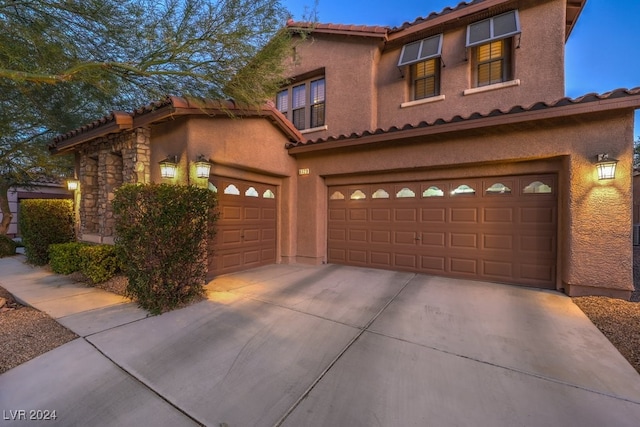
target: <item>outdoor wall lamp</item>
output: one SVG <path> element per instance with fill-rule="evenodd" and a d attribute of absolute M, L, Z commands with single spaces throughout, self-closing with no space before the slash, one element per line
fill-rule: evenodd
<path fill-rule="evenodd" d="M 597 156 L 596 166 L 599 180 L 611 179 L 615 179 L 615 173 L 616 167 L 618 160 L 614 159 L 610 159 L 607 153 L 599 154 Z"/>
<path fill-rule="evenodd" d="M 67 186 L 68 190 L 73 191 L 77 190 L 79 185 L 79 181 L 75 179 L 70 179 L 68 180 L 67 181 Z"/>
<path fill-rule="evenodd" d="M 159 162 L 161 174 L 161 178 L 175 178 L 177 169 L 178 160 L 178 156 L 168 156 L 167 158 Z"/>
<path fill-rule="evenodd" d="M 212 164 L 211 160 L 206 159 L 204 155 L 199 155 L 194 163 L 196 168 L 196 174 L 197 178 L 208 178 L 210 174 L 210 171 Z"/>

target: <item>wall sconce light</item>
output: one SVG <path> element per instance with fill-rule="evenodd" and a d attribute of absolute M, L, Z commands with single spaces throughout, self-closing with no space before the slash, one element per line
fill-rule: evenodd
<path fill-rule="evenodd" d="M 615 179 L 615 173 L 616 167 L 618 160 L 609 158 L 608 154 L 604 153 L 602 154 L 598 154 L 596 158 L 597 158 L 596 165 L 599 180 L 611 179 Z"/>
<path fill-rule="evenodd" d="M 206 159 L 204 155 L 199 155 L 195 161 L 196 173 L 197 178 L 208 178 L 210 174 L 210 171 L 212 164 L 211 160 Z"/>
<path fill-rule="evenodd" d="M 177 169 L 178 160 L 178 156 L 168 156 L 167 158 L 159 162 L 161 174 L 161 178 L 175 178 Z"/>
<path fill-rule="evenodd" d="M 68 190 L 73 191 L 77 190 L 79 185 L 79 181 L 75 179 L 70 179 L 68 180 L 67 181 L 67 186 Z"/>

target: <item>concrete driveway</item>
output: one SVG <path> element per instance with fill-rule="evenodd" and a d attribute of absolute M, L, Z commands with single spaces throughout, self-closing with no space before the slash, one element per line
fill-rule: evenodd
<path fill-rule="evenodd" d="M 128 322 L 113 322 L 113 306 L 104 328 L 76 328 L 84 336 L 0 376 L 0 406 L 6 424 L 12 424 L 9 410 L 56 410 L 57 419 L 45 425 L 113 425 L 297 426 L 637 426 L 640 419 L 640 376 L 567 297 L 554 292 L 396 272 L 339 266 L 275 265 L 217 278 L 207 286 L 209 300 L 159 316 L 131 318 Z M 16 420 L 15 425 L 28 425 L 28 421 Z M 67 318 L 67 326 L 80 324 Z"/>

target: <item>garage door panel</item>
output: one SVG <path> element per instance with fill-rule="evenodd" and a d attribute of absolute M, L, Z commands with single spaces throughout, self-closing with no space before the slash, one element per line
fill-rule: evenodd
<path fill-rule="evenodd" d="M 554 221 L 554 209 L 550 207 L 523 207 L 520 212 L 521 216 L 520 221 L 524 224 L 552 224 Z"/>
<path fill-rule="evenodd" d="M 276 204 L 277 192 L 275 186 L 213 176 L 210 180 L 215 188 L 223 190 L 218 193 L 218 211 L 220 215 L 216 224 L 217 234 L 209 243 L 212 254 L 209 260 L 209 269 L 208 278 L 221 274 L 276 262 L 277 228 L 277 218 Z"/>
<path fill-rule="evenodd" d="M 512 279 L 514 276 L 513 268 L 513 264 L 510 262 L 493 261 L 485 260 L 483 263 L 483 271 L 485 275 L 490 276 L 499 277 L 508 280 Z"/>
<path fill-rule="evenodd" d="M 388 252 L 379 252 L 371 251 L 371 264 L 378 267 L 393 267 L 391 261 L 391 254 Z"/>
<path fill-rule="evenodd" d="M 410 232 L 396 231 L 394 234 L 394 243 L 398 245 L 408 245 L 415 246 L 416 242 L 416 232 Z"/>
<path fill-rule="evenodd" d="M 554 175 L 529 175 L 525 176 L 491 177 L 478 179 L 386 184 L 363 186 L 349 186 L 349 194 L 358 194 L 358 200 L 329 200 L 328 249 L 329 262 L 394 269 L 550 288 L 555 288 L 557 253 L 557 193 Z M 329 194 L 335 194 L 341 187 L 329 188 Z"/>
<path fill-rule="evenodd" d="M 415 223 L 417 218 L 417 214 L 416 209 L 408 209 L 396 208 L 394 212 L 394 220 L 397 222 L 408 222 Z"/>
<path fill-rule="evenodd" d="M 359 243 L 367 243 L 367 241 L 368 231 L 366 230 L 356 229 L 354 230 L 349 230 L 349 237 L 348 242 Z"/>
<path fill-rule="evenodd" d="M 387 230 L 382 231 L 376 230 L 372 230 L 371 233 L 371 243 L 378 244 L 390 244 L 392 243 L 391 238 L 391 232 Z"/>
<path fill-rule="evenodd" d="M 470 274 L 474 275 L 478 274 L 477 265 L 477 261 L 474 259 L 470 259 L 456 258 L 452 257 L 450 260 L 450 270 L 452 273 L 465 274 Z"/>
<path fill-rule="evenodd" d="M 478 221 L 477 208 L 459 208 L 455 207 L 450 209 L 450 221 L 453 223 L 477 223 Z"/>
<path fill-rule="evenodd" d="M 374 222 L 390 222 L 392 217 L 391 209 L 389 208 L 372 208 L 371 211 L 371 221 Z"/>
<path fill-rule="evenodd" d="M 551 236 L 522 236 L 520 240 L 521 243 L 520 248 L 521 251 L 530 252 L 534 252 L 551 253 L 555 245 L 555 239 Z"/>
<path fill-rule="evenodd" d="M 446 223 L 446 210 L 443 206 L 442 208 L 425 208 L 421 209 L 421 214 L 422 222 L 429 223 Z"/>
<path fill-rule="evenodd" d="M 464 249 L 473 248 L 478 248 L 477 242 L 478 242 L 476 234 L 456 233 L 450 233 L 450 247 L 454 249 L 459 248 L 466 248 Z"/>
<path fill-rule="evenodd" d="M 348 251 L 348 261 L 351 262 L 356 263 L 360 265 L 366 265 L 367 261 L 367 252 L 368 251 L 364 250 L 353 249 Z"/>
<path fill-rule="evenodd" d="M 501 224 L 508 223 L 512 223 L 514 218 L 514 208 L 505 207 L 503 208 L 486 208 L 483 210 L 485 223 L 497 223 Z"/>
<path fill-rule="evenodd" d="M 435 274 L 444 274 L 446 271 L 446 258 L 443 256 L 428 256 L 424 255 L 420 257 L 421 262 L 420 266 L 422 270 Z"/>
<path fill-rule="evenodd" d="M 349 220 L 352 221 L 366 221 L 367 219 L 367 209 L 363 208 L 353 208 L 348 211 L 349 213 Z"/>
<path fill-rule="evenodd" d="M 483 239 L 483 248 L 491 250 L 510 250 L 514 249 L 513 241 L 514 237 L 511 235 L 504 235 L 484 234 Z"/>
<path fill-rule="evenodd" d="M 347 217 L 347 209 L 345 208 L 336 209 L 338 208 L 331 208 L 333 209 L 329 209 L 328 219 L 331 221 L 345 221 Z"/>
<path fill-rule="evenodd" d="M 421 235 L 421 245 L 425 246 L 429 246 L 441 248 L 445 248 L 446 237 L 446 233 L 442 232 L 423 232 Z"/>

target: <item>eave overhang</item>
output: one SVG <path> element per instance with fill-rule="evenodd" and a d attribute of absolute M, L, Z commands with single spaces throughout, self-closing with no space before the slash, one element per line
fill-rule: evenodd
<path fill-rule="evenodd" d="M 455 116 L 449 120 L 438 119 L 431 123 L 422 122 L 417 125 L 406 125 L 402 127 L 392 127 L 385 130 L 381 129 L 321 139 L 304 143 L 292 144 L 287 145 L 288 152 L 293 155 L 319 151 L 341 149 L 347 147 L 361 146 L 386 142 L 400 143 L 422 137 L 469 131 L 500 126 L 528 123 L 537 121 L 558 119 L 587 114 L 619 110 L 634 110 L 640 108 L 640 87 L 631 90 L 619 89 L 602 95 L 590 94 L 575 99 L 563 98 L 551 104 L 540 102 L 529 107 L 515 106 L 507 111 L 499 110 L 494 110 L 487 114 L 474 113 L 468 117 Z"/>
<path fill-rule="evenodd" d="M 270 103 L 257 107 L 244 106 L 231 101 L 220 101 L 197 99 L 189 99 L 180 97 L 170 96 L 164 100 L 146 105 L 130 113 L 124 112 L 115 112 L 80 128 L 58 136 L 53 139 L 49 149 L 52 154 L 61 154 L 75 150 L 78 146 L 101 137 L 174 119 L 181 116 L 204 116 L 225 118 L 242 117 L 253 117 L 266 118 L 282 132 L 290 143 L 296 143 L 303 140 L 302 134 Z"/>

